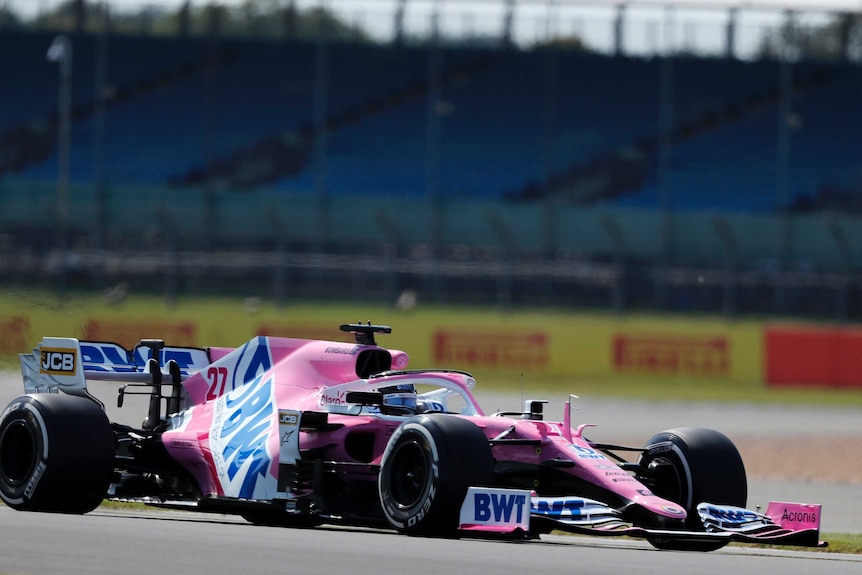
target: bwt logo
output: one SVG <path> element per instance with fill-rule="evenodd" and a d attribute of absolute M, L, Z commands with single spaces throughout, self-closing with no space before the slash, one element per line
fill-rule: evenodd
<path fill-rule="evenodd" d="M 711 516 L 726 522 L 741 523 L 745 523 L 757 520 L 759 515 L 751 511 L 743 509 L 724 508 L 713 506 L 708 506 L 707 511 Z"/>
<path fill-rule="evenodd" d="M 550 500 L 540 500 L 533 505 L 533 511 L 540 514 L 560 517 L 564 516 L 571 517 L 580 517 L 587 514 L 584 510 L 586 503 L 583 499 L 552 499 Z"/>
<path fill-rule="evenodd" d="M 73 375 L 76 370 L 76 356 L 75 352 L 61 349 L 56 349 L 42 348 L 40 351 L 40 372 L 43 373 L 65 375 Z"/>
<path fill-rule="evenodd" d="M 477 521 L 486 522 L 492 519 L 496 522 L 510 522 L 512 517 L 513 512 L 516 512 L 515 522 L 521 522 L 523 511 L 526 501 L 526 495 L 515 495 L 476 493 L 474 496 L 474 506 L 475 518 Z"/>

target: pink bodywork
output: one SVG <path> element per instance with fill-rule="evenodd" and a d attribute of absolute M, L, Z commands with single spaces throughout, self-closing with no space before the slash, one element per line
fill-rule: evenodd
<path fill-rule="evenodd" d="M 653 495 L 649 489 L 582 438 L 583 425 L 573 431 L 566 412 L 562 422 L 527 420 L 483 414 L 471 392 L 472 378 L 465 373 L 442 371 L 409 372 L 368 379 L 357 377 L 357 356 L 365 349 L 381 349 L 374 346 L 296 339 L 259 337 L 236 349 L 210 348 L 210 364 L 185 380 L 186 409 L 161 437 L 170 455 L 187 468 L 201 486 L 202 494 L 269 499 L 287 496 L 277 490 L 277 478 L 284 433 L 279 430 L 280 414 L 307 411 L 328 412 L 328 422 L 343 424 L 341 428 L 324 432 L 299 431 L 299 444 L 302 449 L 326 449 L 326 458 L 338 461 L 355 461 L 344 447 L 350 433 L 376 431 L 372 459 L 360 463 L 379 464 L 388 439 L 404 418 L 360 412 L 358 407 L 346 404 L 346 391 L 375 390 L 378 386 L 399 383 L 430 383 L 461 395 L 461 415 L 480 427 L 490 440 L 506 433 L 506 438 L 539 441 L 539 446 L 495 444 L 492 451 L 497 460 L 537 464 L 553 459 L 575 462 L 566 472 L 617 494 L 658 515 L 674 519 L 685 519 L 686 513 L 678 504 Z M 393 370 L 405 370 L 409 358 L 403 351 L 389 350 Z M 242 442 L 231 444 L 235 437 L 243 437 Z M 265 461 L 265 468 L 254 468 Z"/>

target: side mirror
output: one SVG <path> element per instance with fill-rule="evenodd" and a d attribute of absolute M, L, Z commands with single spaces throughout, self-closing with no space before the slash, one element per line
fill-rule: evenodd
<path fill-rule="evenodd" d="M 347 393 L 345 399 L 348 404 L 355 404 L 369 406 L 382 406 L 383 402 L 383 394 L 378 392 L 351 391 Z"/>
<path fill-rule="evenodd" d="M 546 400 L 527 400 L 525 403 L 525 419 L 536 420 L 543 420 L 543 405 L 549 402 Z"/>

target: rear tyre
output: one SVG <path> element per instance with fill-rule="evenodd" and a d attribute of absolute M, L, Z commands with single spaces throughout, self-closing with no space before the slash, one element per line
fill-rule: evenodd
<path fill-rule="evenodd" d="M 114 438 L 110 423 L 101 407 L 93 401 L 84 397 L 56 394 L 33 394 L 19 397 L 10 403 L 0 417 L 0 497 L 10 507 L 20 510 L 86 514 L 101 503 L 110 484 L 114 469 Z"/>
<path fill-rule="evenodd" d="M 390 525 L 403 533 L 439 536 L 452 536 L 457 530 L 461 505 L 470 486 L 492 486 L 494 478 L 494 462 L 490 445 L 482 430 L 471 422 L 455 416 L 438 414 L 410 417 L 398 428 L 389 441 L 382 458 L 378 487 L 382 510 Z"/>
<path fill-rule="evenodd" d="M 715 430 L 699 428 L 679 428 L 657 434 L 648 441 L 639 462 L 641 466 L 649 470 L 648 476 L 652 478 L 652 490 L 656 495 L 677 503 L 684 507 L 687 513 L 685 528 L 695 531 L 705 531 L 697 511 L 697 505 L 703 502 L 741 507 L 745 507 L 747 499 L 747 479 L 743 462 L 735 445 L 723 434 Z M 661 549 L 693 551 L 711 551 L 725 546 L 727 541 L 691 541 L 655 538 L 647 538 L 654 547 Z"/>

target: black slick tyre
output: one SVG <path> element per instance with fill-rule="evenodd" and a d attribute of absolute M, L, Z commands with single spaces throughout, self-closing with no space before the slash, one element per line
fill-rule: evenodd
<path fill-rule="evenodd" d="M 743 461 L 737 449 L 730 439 L 718 431 L 701 428 L 678 428 L 656 434 L 647 443 L 639 462 L 641 466 L 648 470 L 653 492 L 657 495 L 680 504 L 687 512 L 685 528 L 692 531 L 703 531 L 704 527 L 697 512 L 697 505 L 703 502 L 740 507 L 745 507 L 747 500 L 747 480 Z M 654 547 L 661 549 L 696 551 L 712 551 L 727 545 L 725 540 L 689 540 L 647 538 Z"/>
<path fill-rule="evenodd" d="M 457 530 L 460 509 L 469 486 L 492 486 L 494 477 L 494 462 L 489 442 L 480 428 L 468 420 L 453 415 L 423 415 L 409 418 L 398 428 L 389 441 L 382 458 L 378 487 L 383 514 L 391 526 L 403 533 L 439 536 L 452 536 Z"/>
<path fill-rule="evenodd" d="M 0 415 L 0 497 L 10 507 L 20 510 L 86 514 L 101 503 L 111 482 L 114 469 L 114 437 L 110 423 L 101 407 L 88 398 L 59 394 L 31 394 L 14 399 Z"/>

